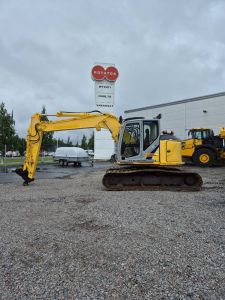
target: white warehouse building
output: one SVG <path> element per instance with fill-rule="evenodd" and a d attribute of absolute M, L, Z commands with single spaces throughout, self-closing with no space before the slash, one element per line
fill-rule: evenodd
<path fill-rule="evenodd" d="M 139 108 L 128 110 L 124 112 L 126 118 L 135 117 L 144 117 L 147 119 L 152 119 L 161 114 L 161 130 L 173 130 L 175 135 L 180 138 L 183 139 L 187 138 L 188 130 L 192 128 L 209 128 L 213 129 L 215 134 L 219 133 L 219 127 L 225 127 L 225 92 L 220 93 L 214 94 L 193 98 L 171 102 Z"/>

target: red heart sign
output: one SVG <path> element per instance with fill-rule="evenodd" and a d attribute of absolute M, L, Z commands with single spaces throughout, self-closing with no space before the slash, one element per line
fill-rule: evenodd
<path fill-rule="evenodd" d="M 107 79 L 109 81 L 113 81 L 114 83 L 118 77 L 119 73 L 117 69 L 115 67 L 111 66 L 104 69 L 105 68 L 99 65 L 97 65 L 92 68 L 92 76 L 93 80 L 100 81 Z"/>

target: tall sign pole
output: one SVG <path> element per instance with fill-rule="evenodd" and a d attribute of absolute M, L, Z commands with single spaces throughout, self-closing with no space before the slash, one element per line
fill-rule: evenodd
<path fill-rule="evenodd" d="M 114 107 L 115 101 L 114 103 L 115 91 L 115 83 L 118 78 L 119 74 L 118 69 L 112 64 L 98 63 L 93 66 L 91 73 L 92 77 L 95 83 L 95 104 L 96 110 L 103 112 L 107 112 L 114 113 Z M 114 152 L 114 142 L 111 137 L 110 133 L 106 130 L 102 130 L 101 132 L 95 132 L 95 159 L 109 159 Z"/>
<path fill-rule="evenodd" d="M 118 77 L 119 73 L 117 69 L 113 66 L 109 66 L 95 65 L 92 69 L 92 78 L 95 82 L 95 103 L 97 107 L 102 107 L 103 110 L 109 111 L 113 110 L 114 106 L 114 101 L 115 83 Z"/>

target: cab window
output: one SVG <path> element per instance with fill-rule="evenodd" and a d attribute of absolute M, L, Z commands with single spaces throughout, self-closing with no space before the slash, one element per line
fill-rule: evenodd
<path fill-rule="evenodd" d="M 143 132 L 143 150 L 146 150 L 157 138 L 159 134 L 158 122 L 152 121 L 146 121 L 145 123 L 144 121 Z"/>

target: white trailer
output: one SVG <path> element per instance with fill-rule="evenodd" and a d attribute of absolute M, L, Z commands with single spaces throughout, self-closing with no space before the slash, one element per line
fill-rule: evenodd
<path fill-rule="evenodd" d="M 82 164 L 82 162 L 87 162 L 93 165 L 93 161 L 84 149 L 77 147 L 58 147 L 56 151 L 53 156 L 54 161 L 58 162 L 61 166 L 67 166 L 71 163 L 75 164 L 73 165 L 75 166 L 79 166 L 79 168 Z"/>

